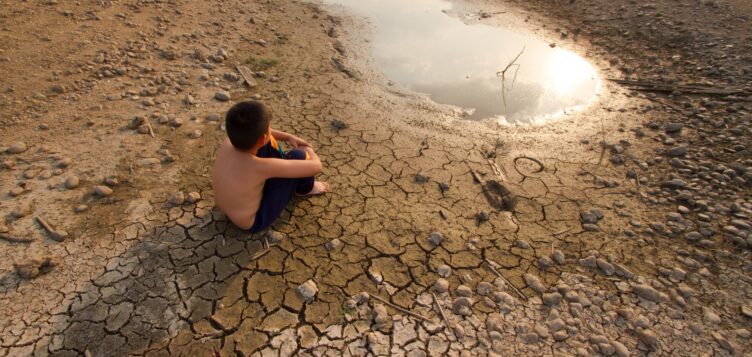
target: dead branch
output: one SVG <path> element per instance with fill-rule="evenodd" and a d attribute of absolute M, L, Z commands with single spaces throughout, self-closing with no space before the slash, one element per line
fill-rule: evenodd
<path fill-rule="evenodd" d="M 497 77 L 501 77 L 502 81 L 502 97 L 505 108 L 507 105 L 505 91 L 506 93 L 506 73 L 510 68 L 514 67 L 515 69 L 514 75 L 512 83 L 510 90 L 513 89 L 514 84 L 516 80 L 517 75 L 520 65 L 516 63 L 516 62 L 523 53 L 525 49 L 524 45 L 522 49 L 519 53 L 512 61 L 508 63 L 506 67 L 503 70 L 496 73 Z"/>
<path fill-rule="evenodd" d="M 510 286 L 521 298 L 526 299 L 528 298 L 518 289 L 506 278 L 497 270 L 495 269 L 496 263 L 487 258 L 485 260 L 487 264 L 493 273 L 510 285 Z"/>
<path fill-rule="evenodd" d="M 422 320 L 428 322 L 432 321 L 431 320 L 418 314 L 404 308 L 398 305 L 392 303 L 382 298 L 377 295 L 370 295 L 370 297 L 375 299 L 380 302 L 385 304 L 393 308 L 394 309 L 411 316 Z"/>
<path fill-rule="evenodd" d="M 9 242 L 16 243 L 29 243 L 34 241 L 34 239 L 32 238 L 15 236 L 7 233 L 0 233 L 0 239 L 5 240 Z"/>
<path fill-rule="evenodd" d="M 441 317 L 446 327 L 451 331 L 454 336 L 456 340 L 459 340 L 454 329 L 453 329 L 444 312 L 436 296 L 432 291 L 431 294 L 433 298 L 434 303 L 437 307 L 439 311 Z"/>

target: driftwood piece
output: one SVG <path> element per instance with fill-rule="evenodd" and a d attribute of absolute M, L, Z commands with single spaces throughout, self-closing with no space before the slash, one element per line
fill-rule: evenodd
<path fill-rule="evenodd" d="M 420 319 L 424 321 L 430 322 L 432 320 L 425 317 L 406 309 L 402 307 L 392 303 L 382 298 L 377 295 L 370 295 L 370 297 L 375 299 L 380 302 L 393 308 L 394 309 L 411 316 Z"/>
<path fill-rule="evenodd" d="M 257 82 L 255 81 L 253 73 L 248 67 L 244 66 L 237 66 L 236 69 L 240 74 L 244 81 L 249 87 L 253 88 L 257 86 Z"/>
<path fill-rule="evenodd" d="M 518 289 L 505 277 L 494 267 L 498 265 L 498 264 L 494 262 L 487 258 L 485 260 L 491 271 L 500 278 L 504 280 L 507 284 L 509 284 L 514 291 L 523 299 L 527 299 L 527 297 Z"/>

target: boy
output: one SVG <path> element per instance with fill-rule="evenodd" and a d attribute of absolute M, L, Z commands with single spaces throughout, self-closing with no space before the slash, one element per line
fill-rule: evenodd
<path fill-rule="evenodd" d="M 213 184 L 215 203 L 237 227 L 256 233 L 268 228 L 280 214 L 294 193 L 298 195 L 309 195 L 322 194 L 329 191 L 329 185 L 325 182 L 314 181 L 314 176 L 322 171 L 322 162 L 307 142 L 293 135 L 270 128 L 271 112 L 262 103 L 255 101 L 236 103 L 226 114 L 226 129 L 228 137 L 220 146 L 217 152 L 213 172 Z M 285 154 L 278 145 L 275 139 L 285 141 L 294 148 Z"/>

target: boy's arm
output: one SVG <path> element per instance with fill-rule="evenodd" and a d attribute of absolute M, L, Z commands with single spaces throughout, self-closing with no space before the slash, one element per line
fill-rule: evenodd
<path fill-rule="evenodd" d="M 306 147 L 306 151 L 311 157 L 307 160 L 295 160 L 273 159 L 263 159 L 264 164 L 261 167 L 262 174 L 269 178 L 301 178 L 314 176 L 321 172 L 322 166 L 320 159 L 310 147 Z"/>
<path fill-rule="evenodd" d="M 294 147 L 308 147 L 311 145 L 304 140 L 296 136 L 279 130 L 271 129 L 271 132 L 274 137 L 279 140 L 284 141 L 288 143 Z"/>

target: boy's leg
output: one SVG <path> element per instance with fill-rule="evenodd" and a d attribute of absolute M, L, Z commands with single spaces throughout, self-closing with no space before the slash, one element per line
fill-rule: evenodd
<path fill-rule="evenodd" d="M 250 229 L 251 233 L 256 233 L 267 228 L 279 217 L 294 193 L 305 194 L 312 190 L 314 181 L 313 177 L 296 179 L 274 178 L 266 180 L 264 186 L 262 199 L 253 225 Z M 295 149 L 288 151 L 285 155 L 285 159 L 294 160 L 305 160 L 307 154 L 301 150 Z"/>

